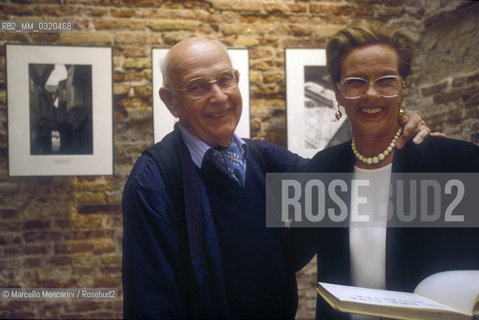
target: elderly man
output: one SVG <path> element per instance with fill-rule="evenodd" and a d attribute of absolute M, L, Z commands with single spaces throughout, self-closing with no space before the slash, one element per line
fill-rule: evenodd
<path fill-rule="evenodd" d="M 241 116 L 242 100 L 238 85 L 239 73 L 233 69 L 225 48 L 217 41 L 201 38 L 191 38 L 180 42 L 171 48 L 165 60 L 163 70 L 164 86 L 160 90 L 160 97 L 174 116 L 179 118 L 179 124 L 162 141 L 146 151 L 137 161 L 124 188 L 123 201 L 124 234 L 123 241 L 123 269 L 124 317 L 132 318 L 294 318 L 297 306 L 297 295 L 294 263 L 290 254 L 288 228 L 265 228 L 265 172 L 298 172 L 304 169 L 307 161 L 279 146 L 265 142 L 239 138 L 234 132 Z M 416 128 L 419 121 L 416 115 L 408 126 Z M 420 137 L 428 134 L 428 128 L 421 130 Z"/>

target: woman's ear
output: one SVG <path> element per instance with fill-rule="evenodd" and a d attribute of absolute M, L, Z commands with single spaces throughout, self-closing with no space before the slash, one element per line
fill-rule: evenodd
<path fill-rule="evenodd" d="M 339 89 L 337 88 L 335 88 L 335 94 L 336 100 L 338 104 L 339 105 L 340 105 L 344 106 L 343 99 L 343 97 Z"/>
<path fill-rule="evenodd" d="M 178 117 L 178 111 L 173 102 L 174 99 L 170 89 L 166 87 L 161 87 L 159 90 L 159 96 L 170 112 L 174 117 Z"/>

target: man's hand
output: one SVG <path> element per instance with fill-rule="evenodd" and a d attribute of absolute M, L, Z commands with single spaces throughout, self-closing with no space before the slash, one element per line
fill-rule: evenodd
<path fill-rule="evenodd" d="M 447 137 L 443 134 L 438 132 L 431 133 L 430 129 L 422 118 L 416 113 L 412 113 L 404 115 L 399 119 L 400 123 L 403 127 L 403 132 L 402 134 L 396 143 L 396 148 L 401 149 L 412 137 L 414 143 L 419 144 L 428 136 L 431 135 L 441 137 Z"/>

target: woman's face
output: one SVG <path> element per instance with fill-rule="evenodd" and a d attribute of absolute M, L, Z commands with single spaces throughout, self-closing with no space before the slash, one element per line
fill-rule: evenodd
<path fill-rule="evenodd" d="M 369 85 L 364 93 L 361 97 L 354 99 L 348 99 L 343 96 L 339 89 L 336 89 L 336 98 L 339 104 L 343 105 L 350 120 L 352 125 L 353 133 L 356 138 L 365 137 L 372 137 L 379 138 L 383 136 L 388 139 L 392 137 L 398 128 L 398 116 L 399 108 L 402 98 L 402 89 L 398 96 L 387 98 L 379 95 L 374 85 Z M 341 64 L 341 81 L 349 77 L 355 77 L 364 79 L 368 81 L 373 81 L 381 77 L 392 75 L 399 76 L 398 55 L 396 51 L 393 47 L 382 44 L 375 44 L 357 48 L 345 55 Z"/>

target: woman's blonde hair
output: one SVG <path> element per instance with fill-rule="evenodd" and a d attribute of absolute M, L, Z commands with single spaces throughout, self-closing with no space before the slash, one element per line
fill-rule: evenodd
<path fill-rule="evenodd" d="M 333 83 L 339 83 L 341 75 L 341 62 L 346 54 L 359 47 L 374 44 L 383 44 L 388 45 L 394 48 L 398 54 L 399 58 L 398 64 L 400 76 L 405 80 L 412 73 L 411 66 L 415 50 L 415 44 L 411 37 L 403 31 L 389 26 L 379 21 L 373 20 L 362 20 L 356 20 L 343 29 L 339 31 L 329 40 L 326 48 L 327 62 L 327 67 Z"/>

